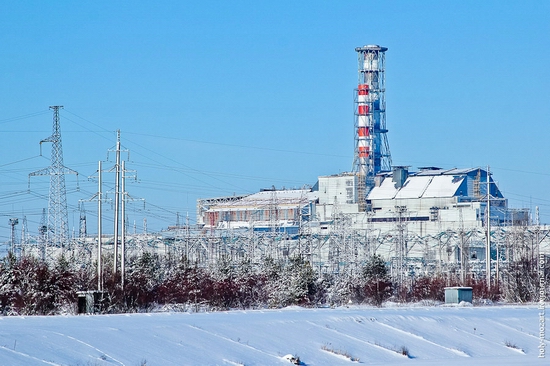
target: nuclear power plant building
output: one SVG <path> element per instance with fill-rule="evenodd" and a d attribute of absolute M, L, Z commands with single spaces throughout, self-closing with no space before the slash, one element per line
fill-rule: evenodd
<path fill-rule="evenodd" d="M 276 235 L 285 234 L 284 242 L 289 248 L 295 244 L 301 246 L 302 241 L 312 244 L 308 250 L 298 249 L 299 253 L 309 255 L 312 262 L 338 265 L 339 257 L 344 251 L 347 259 L 380 253 L 387 258 L 412 257 L 450 262 L 460 261 L 464 258 L 483 260 L 487 254 L 487 231 L 498 240 L 499 231 L 491 228 L 530 224 L 529 209 L 511 209 L 492 177 L 489 168 L 444 169 L 436 167 L 420 167 L 414 170 L 408 166 L 393 166 L 387 138 L 385 90 L 385 53 L 388 49 L 375 44 L 355 48 L 358 58 L 358 85 L 355 91 L 355 132 L 353 168 L 351 172 L 318 177 L 318 181 L 309 188 L 287 190 L 265 189 L 255 194 L 203 199 L 197 201 L 197 223 L 205 230 L 239 230 Z"/>

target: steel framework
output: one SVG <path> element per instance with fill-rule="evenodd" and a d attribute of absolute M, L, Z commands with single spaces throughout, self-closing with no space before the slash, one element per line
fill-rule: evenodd
<path fill-rule="evenodd" d="M 46 238 L 47 244 L 63 248 L 68 244 L 69 238 L 69 230 L 65 180 L 65 174 L 78 174 L 77 172 L 64 166 L 61 135 L 59 117 L 59 109 L 64 108 L 61 106 L 49 106 L 53 111 L 53 131 L 51 136 L 41 141 L 40 144 L 47 142 L 52 143 L 51 156 L 51 165 L 47 167 L 29 174 L 29 177 L 34 176 L 50 176 L 50 182 L 48 204 L 48 224 L 46 232 Z"/>
<path fill-rule="evenodd" d="M 357 273 L 375 253 L 383 257 L 391 270 L 392 280 L 402 288 L 408 288 L 418 277 L 439 275 L 460 283 L 470 279 L 482 280 L 487 272 L 491 274 L 490 281 L 497 286 L 499 281 L 506 281 L 510 267 L 515 262 L 528 259 L 535 263 L 541 252 L 550 255 L 550 227 L 541 225 L 516 225 L 495 227 L 491 234 L 491 255 L 494 259 L 489 262 L 484 257 L 486 234 L 484 227 L 449 229 L 430 234 L 422 234 L 406 229 L 405 220 L 398 220 L 394 226 L 385 231 L 370 224 L 361 228 L 354 227 L 352 215 L 339 213 L 334 215 L 327 231 L 318 222 L 303 222 L 297 235 L 281 231 L 255 231 L 253 227 L 246 229 L 223 229 L 205 230 L 197 227 L 179 226 L 162 234 L 154 233 L 129 234 L 125 240 L 125 252 L 128 258 L 148 252 L 179 259 L 183 258 L 202 267 L 214 266 L 221 261 L 237 261 L 245 260 L 255 265 L 261 265 L 268 258 L 278 261 L 286 262 L 298 256 L 308 261 L 313 268 L 320 273 L 334 274 L 343 273 Z M 76 264 L 89 265 L 97 261 L 98 254 L 107 261 L 114 256 L 114 236 L 102 234 L 103 250 L 102 255 L 95 251 L 98 242 L 91 236 L 73 238 L 68 249 L 50 246 L 45 257 L 49 260 L 56 258 L 63 250 Z M 42 256 L 40 241 L 32 238 L 21 245 L 21 250 L 30 255 Z M 395 214 L 403 218 L 408 214 L 405 210 Z"/>

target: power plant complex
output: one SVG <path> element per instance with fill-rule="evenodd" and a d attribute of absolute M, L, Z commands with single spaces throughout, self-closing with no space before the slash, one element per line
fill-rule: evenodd
<path fill-rule="evenodd" d="M 358 84 L 355 90 L 355 133 L 353 171 L 346 173 L 319 177 L 314 187 L 290 190 L 265 189 L 255 194 L 201 199 L 197 204 L 197 221 L 203 236 L 217 241 L 216 250 L 231 255 L 267 255 L 277 257 L 300 255 L 310 260 L 313 266 L 321 270 L 336 271 L 348 266 L 354 266 L 375 253 L 383 256 L 392 265 L 392 270 L 400 274 L 443 267 L 464 275 L 471 272 L 489 276 L 498 264 L 525 254 L 536 255 L 540 242 L 547 251 L 545 238 L 547 229 L 530 220 L 529 209 L 511 209 L 493 179 L 488 167 L 442 169 L 438 167 L 421 167 L 412 172 L 409 166 L 393 166 L 387 135 L 385 89 L 385 54 L 388 49 L 377 45 L 356 47 L 358 62 Z M 192 240 L 189 231 L 186 238 L 175 228 L 169 235 L 173 240 Z M 523 235 L 532 236 L 528 246 L 518 244 L 518 230 Z M 206 239 L 198 248 L 206 253 L 208 246 Z"/>
<path fill-rule="evenodd" d="M 252 194 L 205 198 L 197 200 L 197 223 L 174 226 L 157 235 L 126 233 L 124 219 L 124 203 L 127 196 L 124 186 L 126 168 L 120 158 L 120 133 L 117 138 L 115 172 L 116 170 L 114 235 L 106 238 L 101 229 L 101 203 L 104 199 L 101 186 L 101 161 L 98 168 L 99 191 L 92 199 L 98 203 L 98 235 L 93 237 L 86 235 L 85 214 L 81 218 L 79 237 L 69 242 L 64 181 L 63 174 L 74 172 L 63 165 L 59 127 L 59 106 L 54 107 L 54 127 L 52 136 L 42 142 L 53 142 L 51 166 L 29 175 L 51 175 L 48 218 L 44 216 L 39 238 L 24 250 L 35 251 L 44 259 L 49 250 L 77 250 L 90 257 L 101 257 L 102 250 L 113 253 L 115 270 L 120 255 L 123 272 L 125 255 L 150 250 L 181 255 L 197 263 L 214 263 L 222 258 L 246 258 L 256 263 L 267 257 L 282 259 L 300 256 L 321 272 L 333 273 L 357 268 L 375 254 L 379 254 L 389 263 L 393 275 L 400 279 L 437 270 L 455 274 L 463 279 L 468 275 L 498 277 L 499 266 L 520 257 L 535 257 L 541 253 L 549 253 L 548 228 L 538 223 L 538 209 L 533 220 L 528 209 L 512 209 L 494 181 L 488 167 L 459 168 L 445 169 L 433 166 L 419 167 L 415 170 L 408 166 L 393 165 L 387 135 L 385 85 L 385 57 L 387 48 L 375 44 L 356 48 L 358 64 L 358 80 L 354 95 L 354 157 L 351 172 L 319 177 L 314 185 L 292 190 L 271 188 Z M 12 227 L 12 251 L 15 251 L 13 229 L 18 222 L 10 220 Z"/>

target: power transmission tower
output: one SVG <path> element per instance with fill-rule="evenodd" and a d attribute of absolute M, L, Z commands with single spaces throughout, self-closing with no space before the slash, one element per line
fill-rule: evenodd
<path fill-rule="evenodd" d="M 407 258 L 408 260 L 407 237 L 408 211 L 406 206 L 395 206 L 397 239 L 396 246 L 396 272 L 399 289 L 400 292 L 403 287 L 405 279 L 405 272 L 408 271 L 408 267 Z"/>
<path fill-rule="evenodd" d="M 41 218 L 38 229 L 39 233 L 38 244 L 39 245 L 40 257 L 44 261 L 46 257 L 47 235 L 48 230 L 47 221 L 47 213 L 45 208 L 43 208 Z"/>
<path fill-rule="evenodd" d="M 28 237 L 27 219 L 25 215 L 23 217 L 22 223 L 21 236 L 20 247 L 21 251 L 21 255 L 24 255 L 26 247 L 29 242 Z"/>
<path fill-rule="evenodd" d="M 16 241 L 16 235 L 15 226 L 18 225 L 19 221 L 17 218 L 10 218 L 9 220 L 9 224 L 11 227 L 10 241 L 11 243 L 11 253 L 15 256 L 17 256 L 16 251 L 17 247 L 16 246 L 17 239 Z"/>
<path fill-rule="evenodd" d="M 80 206 L 79 208 L 80 212 L 79 227 L 79 238 L 81 239 L 86 238 L 87 234 L 87 230 L 86 213 L 83 202 L 80 202 Z"/>
<path fill-rule="evenodd" d="M 49 106 L 53 111 L 53 131 L 51 136 L 41 141 L 40 144 L 44 142 L 52 142 L 51 157 L 51 165 L 48 167 L 29 174 L 29 177 L 49 175 L 50 181 L 48 207 L 48 221 L 47 240 L 48 244 L 61 248 L 65 247 L 69 239 L 69 229 L 65 182 L 65 174 L 78 174 L 77 172 L 64 166 L 63 161 L 62 142 L 61 137 L 59 117 L 59 110 L 63 106 Z"/>

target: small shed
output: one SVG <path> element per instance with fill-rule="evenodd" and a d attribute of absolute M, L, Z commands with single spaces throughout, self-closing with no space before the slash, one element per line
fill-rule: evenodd
<path fill-rule="evenodd" d="M 445 304 L 458 304 L 462 301 L 472 303 L 472 291 L 473 291 L 472 287 L 445 287 Z"/>
<path fill-rule="evenodd" d="M 77 302 L 78 310 L 78 314 L 92 314 L 100 312 L 102 309 L 102 304 L 104 301 L 104 293 L 99 291 L 78 291 L 77 294 L 78 304 Z"/>

